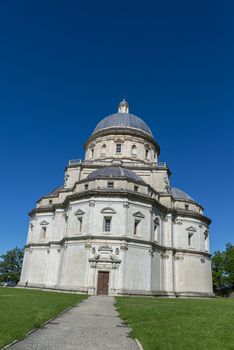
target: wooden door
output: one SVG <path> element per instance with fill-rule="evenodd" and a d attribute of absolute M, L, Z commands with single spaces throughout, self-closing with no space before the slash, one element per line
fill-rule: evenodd
<path fill-rule="evenodd" d="M 109 277 L 109 272 L 103 271 L 98 271 L 98 277 L 97 294 L 100 295 L 108 295 Z"/>

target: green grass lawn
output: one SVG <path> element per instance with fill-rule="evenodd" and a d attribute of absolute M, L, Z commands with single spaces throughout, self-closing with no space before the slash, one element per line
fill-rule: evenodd
<path fill-rule="evenodd" d="M 133 331 L 133 337 L 138 338 L 145 350 L 185 350 L 218 350 L 234 349 L 234 299 L 222 298 L 224 299 L 168 299 L 156 298 L 134 297 L 117 297 L 117 307 L 123 319 L 129 324 Z"/>
<path fill-rule="evenodd" d="M 36 327 L 40 327 L 44 322 L 55 316 L 67 308 L 85 299 L 87 297 L 83 295 L 52 292 L 46 292 L 34 290 L 30 290 L 11 288 L 0 288 L 0 349 L 5 345 L 14 340 L 23 338 L 26 333 Z"/>

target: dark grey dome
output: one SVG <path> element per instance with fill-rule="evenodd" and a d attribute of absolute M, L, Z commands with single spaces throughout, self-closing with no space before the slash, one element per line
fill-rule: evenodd
<path fill-rule="evenodd" d="M 185 200 L 194 201 L 193 198 L 192 198 L 185 192 L 180 189 L 176 188 L 171 188 L 170 193 L 171 191 L 172 196 L 176 199 L 181 200 Z"/>
<path fill-rule="evenodd" d="M 48 194 L 45 196 L 49 197 L 47 196 L 53 196 L 58 195 L 61 190 L 65 188 L 62 186 L 59 187 L 57 187 L 52 191 Z"/>
<path fill-rule="evenodd" d="M 118 113 L 110 115 L 105 118 L 98 123 L 93 133 L 94 134 L 100 130 L 104 130 L 110 128 L 127 128 L 136 129 L 141 131 L 153 137 L 153 135 L 150 129 L 144 121 L 138 117 L 132 114 L 128 113 L 124 113 L 120 112 L 122 113 Z"/>
<path fill-rule="evenodd" d="M 87 176 L 86 180 L 92 180 L 106 178 L 124 178 L 129 179 L 135 182 L 139 182 L 144 183 L 143 179 L 134 172 L 128 169 L 122 167 L 116 166 L 109 166 L 101 168 L 97 170 L 96 170 Z"/>

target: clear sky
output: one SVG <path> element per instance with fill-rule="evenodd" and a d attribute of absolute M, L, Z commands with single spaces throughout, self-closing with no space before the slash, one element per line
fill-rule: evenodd
<path fill-rule="evenodd" d="M 1 169 L 0 176 L 1 190 L 0 213 L 1 224 L 0 233 L 0 254 L 16 246 L 23 247 L 26 239 L 28 222 L 27 214 L 33 207 L 37 199 L 63 183 L 64 169 L 69 159 L 84 157 L 83 145 L 99 120 L 109 114 L 116 112 L 119 101 L 125 96 L 129 103 L 131 112 L 143 118 L 151 128 L 161 148 L 160 160 L 167 162 L 172 172 L 171 184 L 184 190 L 206 207 L 206 213 L 213 221 L 210 232 L 212 250 L 224 249 L 226 241 L 234 243 L 234 231 L 233 227 L 234 209 L 233 201 L 234 195 L 233 181 L 234 177 L 234 98 L 234 0 L 158 1 L 135 1 L 21 0 L 0 0 L 0 151 Z"/>

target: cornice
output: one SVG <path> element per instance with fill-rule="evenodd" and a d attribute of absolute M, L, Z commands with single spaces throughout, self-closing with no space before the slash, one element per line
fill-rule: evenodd
<path fill-rule="evenodd" d="M 150 204 L 157 207 L 165 214 L 171 214 L 175 216 L 180 216 L 199 219 L 209 225 L 212 222 L 209 218 L 199 213 L 180 209 L 170 209 L 160 203 L 155 199 L 147 195 L 142 194 L 138 192 L 127 190 L 123 190 L 113 189 L 109 190 L 105 189 L 97 189 L 93 190 L 87 190 L 80 193 L 74 193 L 67 196 L 65 200 L 61 203 L 57 204 L 53 204 L 52 206 L 48 207 L 44 207 L 34 208 L 29 214 L 30 218 L 37 213 L 42 213 L 49 212 L 54 213 L 56 209 L 66 209 L 69 205 L 71 201 L 87 198 L 96 197 L 113 197 L 128 198 L 128 199 Z"/>
<path fill-rule="evenodd" d="M 138 160 L 136 161 L 140 164 L 132 166 L 129 164 L 125 165 L 127 164 L 121 159 L 117 158 L 112 158 L 113 162 L 111 164 L 111 161 L 106 164 L 105 166 L 114 166 L 118 166 L 125 167 L 131 170 L 139 170 L 150 171 L 155 170 L 159 171 L 162 170 L 167 171 L 169 176 L 172 174 L 168 166 L 164 168 L 158 167 L 154 165 L 151 164 L 153 163 L 147 163 L 143 161 L 139 160 Z M 98 162 L 105 162 L 109 157 L 105 158 L 107 159 L 102 158 L 98 158 L 93 161 L 93 164 L 83 163 L 82 162 L 78 164 L 69 164 L 65 167 L 65 171 L 69 168 L 78 168 L 85 169 L 83 168 L 95 169 L 104 167 L 104 164 L 98 164 Z M 129 157 L 124 157 L 124 160 L 128 160 L 135 163 L 136 159 Z M 114 162 L 117 161 L 116 163 Z"/>
<path fill-rule="evenodd" d="M 168 209 L 158 202 L 149 196 L 134 191 L 113 189 L 109 190 L 105 189 L 96 189 L 94 190 L 87 190 L 80 193 L 75 193 L 68 195 L 62 203 L 56 204 L 51 205 L 53 206 L 35 208 L 29 213 L 29 217 L 35 215 L 35 213 L 48 212 L 54 213 L 58 209 L 66 209 L 69 205 L 71 201 L 96 197 L 113 197 L 128 198 L 136 201 L 140 201 L 146 203 L 154 204 L 157 203 L 157 205 L 165 214 Z"/>
<path fill-rule="evenodd" d="M 85 144 L 85 150 L 91 141 L 92 142 L 96 139 L 100 137 L 111 135 L 129 135 L 136 136 L 142 138 L 146 140 L 154 145 L 156 152 L 157 150 L 158 156 L 160 153 L 160 147 L 153 137 L 141 131 L 136 129 L 124 128 L 107 128 L 109 129 L 104 129 L 97 132 L 89 137 Z"/>
<path fill-rule="evenodd" d="M 209 225 L 212 223 L 211 219 L 199 213 L 190 211 L 189 210 L 177 209 L 179 208 L 171 210 L 171 213 L 176 216 L 179 216 L 193 218 L 198 219 L 204 222 Z"/>
<path fill-rule="evenodd" d="M 172 251 L 174 255 L 177 253 L 191 254 L 200 255 L 208 257 L 213 256 L 207 252 L 189 249 L 184 249 L 171 247 L 167 246 L 163 246 L 152 241 L 139 239 L 123 236 L 94 236 L 89 234 L 87 235 L 71 237 L 65 237 L 60 240 L 56 241 L 51 241 L 43 243 L 40 242 L 36 243 L 29 243 L 25 245 L 25 248 L 38 247 L 49 247 L 55 245 L 62 246 L 69 242 L 80 241 L 84 241 L 84 242 L 88 241 L 90 243 L 96 240 L 111 241 L 117 241 L 123 243 L 131 243 L 147 245 L 151 246 L 154 252 L 155 249 L 161 250 L 165 252 L 168 251 Z"/>

